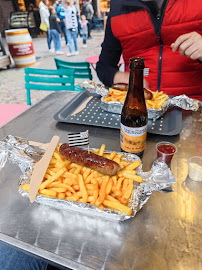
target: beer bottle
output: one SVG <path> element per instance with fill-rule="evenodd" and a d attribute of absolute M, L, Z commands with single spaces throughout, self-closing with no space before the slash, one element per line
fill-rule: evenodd
<path fill-rule="evenodd" d="M 121 149 L 126 152 L 133 153 L 141 157 L 142 157 L 144 150 L 146 142 L 147 128 L 148 116 L 147 109 L 145 101 L 143 85 L 144 57 L 134 57 L 130 59 L 129 69 L 130 67 L 129 84 L 128 89 L 125 101 L 122 110 L 121 116 L 121 120 L 120 141 Z"/>

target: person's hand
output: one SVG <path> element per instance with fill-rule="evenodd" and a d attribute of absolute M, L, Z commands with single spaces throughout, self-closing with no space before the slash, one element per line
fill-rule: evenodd
<path fill-rule="evenodd" d="M 178 48 L 179 50 L 179 54 L 183 56 L 186 56 L 192 59 L 193 60 L 198 60 L 202 61 L 202 37 L 199 33 L 195 32 L 191 32 L 191 33 L 184 34 L 178 37 L 175 42 L 171 44 L 172 51 L 175 52 Z"/>
<path fill-rule="evenodd" d="M 58 18 L 56 18 L 57 22 L 60 22 L 60 19 Z"/>
<path fill-rule="evenodd" d="M 150 89 L 149 88 L 149 82 L 148 81 L 144 79 L 143 82 L 143 84 L 144 88 Z"/>
<path fill-rule="evenodd" d="M 114 82 L 114 84 L 119 83 L 127 83 L 128 85 L 129 81 L 129 72 L 125 72 L 117 71 L 119 72 L 115 73 L 113 84 Z M 149 88 L 149 84 L 147 80 L 144 79 L 143 83 L 144 87 L 145 88 Z"/>

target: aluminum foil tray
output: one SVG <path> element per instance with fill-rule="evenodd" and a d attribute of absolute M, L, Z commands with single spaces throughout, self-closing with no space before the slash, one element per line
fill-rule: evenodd
<path fill-rule="evenodd" d="M 182 109 L 187 110 L 197 111 L 201 105 L 201 102 L 197 100 L 189 98 L 189 97 L 185 95 L 182 95 L 178 96 L 169 96 L 169 100 L 168 98 L 159 109 L 149 108 L 147 108 L 148 114 L 148 118 L 152 120 L 156 120 L 163 116 L 167 110 L 171 107 L 177 107 Z M 104 101 L 105 95 L 103 95 L 101 99 L 101 103 L 100 106 L 103 110 L 114 113 L 121 114 L 123 104 L 120 102 L 111 101 L 107 102 Z"/>
<path fill-rule="evenodd" d="M 37 195 L 35 202 L 55 208 L 78 212 L 96 217 L 100 217 L 116 221 L 122 221 L 134 217 L 136 214 L 143 206 L 147 202 L 153 191 L 163 191 L 175 183 L 175 178 L 171 171 L 165 163 L 157 159 L 153 164 L 149 172 L 142 172 L 142 163 L 137 169 L 137 174 L 143 177 L 144 183 L 138 183 L 134 181 L 134 189 L 129 200 L 129 206 L 133 212 L 129 217 L 127 214 L 118 212 L 118 211 L 106 208 L 100 210 L 97 206 L 80 202 L 53 198 Z M 25 139 L 9 135 L 0 142 L 0 172 L 7 163 L 18 165 L 21 171 L 21 174 L 19 183 L 19 191 L 22 196 L 28 197 L 30 194 L 21 188 L 21 184 L 29 184 L 33 170 L 35 165 L 44 154 L 44 149 L 41 149 L 39 145 L 42 145 L 38 142 L 29 142 Z M 140 160 L 139 157 L 133 154 L 117 152 L 125 156 L 123 157 L 129 162 L 133 162 L 136 160 Z M 113 151 L 104 151 L 110 153 Z M 34 145 L 37 145 L 36 149 Z"/>
<path fill-rule="evenodd" d="M 123 105 L 123 103 L 119 102 L 112 101 L 106 102 L 104 100 L 105 96 L 102 96 L 100 106 L 105 111 L 114 113 L 121 114 L 122 109 Z M 157 109 L 151 108 L 147 108 L 148 114 L 148 119 L 152 119 L 151 120 L 155 119 L 155 120 L 160 118 L 166 112 L 169 107 L 171 102 L 170 99 L 169 99 L 164 102 L 164 104 L 160 107 L 162 108 Z"/>
<path fill-rule="evenodd" d="M 87 125 L 99 126 L 111 128 L 120 129 L 120 118 L 121 118 L 120 114 L 113 113 L 107 112 L 100 107 L 101 99 L 99 95 L 93 94 L 93 97 L 83 110 L 75 115 L 72 115 L 76 109 L 82 105 L 92 94 L 87 91 L 83 91 L 77 95 L 74 99 L 66 105 L 58 112 L 54 116 L 55 120 L 60 122 Z M 150 133 L 170 136 L 179 134 L 182 129 L 182 114 L 181 109 L 174 107 L 169 107 L 169 108 L 162 117 L 156 120 L 149 119 L 148 124 L 148 132 Z"/>
<path fill-rule="evenodd" d="M 159 109 L 151 108 L 147 108 L 148 114 L 148 119 L 154 120 L 158 119 L 164 115 L 168 108 L 173 106 L 178 107 L 185 110 L 189 110 L 196 111 L 200 108 L 202 103 L 198 100 L 193 99 L 183 94 L 184 95 L 176 96 L 169 96 L 169 99 L 166 100 Z M 104 98 L 108 95 L 108 90 L 102 85 L 97 85 L 94 83 L 90 81 L 86 81 L 79 85 L 91 94 L 94 93 L 98 94 L 101 96 L 101 100 L 100 107 L 105 111 L 114 113 L 121 114 L 123 104 L 120 102 L 113 101 L 105 102 Z"/>

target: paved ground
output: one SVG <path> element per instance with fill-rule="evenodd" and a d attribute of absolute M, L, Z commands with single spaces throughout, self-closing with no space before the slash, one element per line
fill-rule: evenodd
<path fill-rule="evenodd" d="M 40 37 L 33 39 L 34 48 L 37 59 L 36 65 L 33 67 L 38 68 L 42 68 L 55 69 L 54 57 L 69 61 L 84 61 L 86 57 L 100 54 L 101 48 L 101 44 L 103 40 L 104 36 L 104 31 L 100 30 L 98 31 L 92 31 L 93 40 L 87 40 L 87 48 L 82 48 L 82 39 L 79 37 L 78 39 L 79 55 L 75 56 L 67 57 L 66 54 L 69 51 L 67 46 L 65 45 L 64 38 L 62 38 L 62 46 L 65 53 L 64 55 L 57 56 L 53 53 L 50 53 L 48 50 L 46 39 L 45 37 Z M 13 103 L 26 104 L 26 94 L 24 78 L 24 69 L 18 69 L 14 67 L 13 68 L 0 70 L 0 103 Z M 31 96 L 32 104 L 33 104 L 52 92 L 36 91 L 31 91 Z M 93 76 L 93 80 L 97 83 L 99 82 L 95 71 L 92 69 Z M 76 83 L 82 82 L 77 80 Z"/>

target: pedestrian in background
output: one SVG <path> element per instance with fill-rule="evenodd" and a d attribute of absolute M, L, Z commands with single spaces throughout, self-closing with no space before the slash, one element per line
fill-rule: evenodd
<path fill-rule="evenodd" d="M 56 3 L 53 4 L 54 9 L 55 7 L 56 13 L 57 11 L 58 3 L 59 1 L 58 0 L 54 2 Z"/>
<path fill-rule="evenodd" d="M 76 15 L 77 11 L 74 5 L 72 6 L 71 6 L 69 1 L 65 0 L 64 2 L 65 16 L 65 24 L 67 29 L 67 33 L 69 48 L 69 53 L 67 53 L 67 57 L 68 56 L 78 55 L 79 54 L 77 42 L 78 26 L 77 18 Z M 75 53 L 73 50 L 72 41 L 73 39 L 75 49 Z"/>
<path fill-rule="evenodd" d="M 91 3 L 92 3 L 92 0 L 87 0 L 87 1 L 83 6 L 82 11 L 82 15 L 85 15 L 87 20 L 88 20 L 88 39 L 92 39 L 91 32 L 93 20 L 94 10 Z"/>
<path fill-rule="evenodd" d="M 86 48 L 87 47 L 87 43 L 88 27 L 88 20 L 87 22 L 86 17 L 85 15 L 81 15 L 80 30 L 80 35 L 82 36 L 83 40 L 83 48 Z"/>
<path fill-rule="evenodd" d="M 56 14 L 55 16 L 56 12 L 56 11 L 54 7 L 52 5 L 50 8 L 50 15 L 49 19 L 50 27 L 50 32 L 52 40 L 53 40 L 56 54 L 63 54 L 63 52 L 61 50 L 61 46 L 60 29 L 57 21 Z"/>
<path fill-rule="evenodd" d="M 49 0 L 42 0 L 39 4 L 39 10 L 41 21 L 40 29 L 46 32 L 47 38 L 48 47 L 50 52 L 54 52 L 53 48 L 52 50 L 51 47 L 51 41 L 52 41 L 50 33 L 49 17 L 50 15 L 48 6 L 49 4 Z"/>
<path fill-rule="evenodd" d="M 64 34 L 64 38 L 65 38 L 66 45 L 68 44 L 67 33 L 66 27 L 65 24 L 65 12 L 64 7 L 62 3 L 62 0 L 58 0 L 57 9 L 57 17 L 58 17 L 60 21 L 58 22 L 60 30 L 60 32 Z"/>
<path fill-rule="evenodd" d="M 73 5 L 74 6 L 76 11 L 76 15 L 78 27 L 77 38 L 80 34 L 80 11 L 78 11 L 77 4 L 76 0 L 75 2 L 74 0 Z"/>

